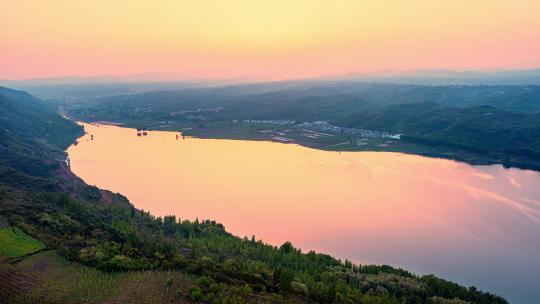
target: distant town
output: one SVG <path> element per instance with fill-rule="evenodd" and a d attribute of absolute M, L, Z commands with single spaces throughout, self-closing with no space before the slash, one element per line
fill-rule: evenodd
<path fill-rule="evenodd" d="M 260 120 L 251 119 L 247 120 L 234 120 L 233 123 L 257 124 L 264 125 L 272 125 L 284 127 L 289 127 L 295 130 L 300 135 L 314 139 L 324 137 L 333 136 L 337 134 L 349 136 L 351 139 L 348 143 L 360 146 L 369 144 L 366 142 L 370 139 L 377 139 L 388 140 L 387 144 L 400 139 L 400 134 L 394 134 L 372 130 L 341 127 L 333 125 L 326 121 L 322 121 L 304 122 L 298 123 L 294 120 L 286 120 L 282 119 L 272 120 Z M 290 142 L 295 140 L 285 137 L 287 132 L 293 130 L 289 129 L 287 130 L 263 130 L 258 132 L 269 133 L 274 139 L 285 142 Z"/>

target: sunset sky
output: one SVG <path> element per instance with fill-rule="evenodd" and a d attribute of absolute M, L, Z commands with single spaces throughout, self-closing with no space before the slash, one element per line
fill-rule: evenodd
<path fill-rule="evenodd" d="M 385 70 L 404 70 L 429 68 L 468 69 L 511 69 L 540 67 L 540 1 L 466 0 L 443 1 L 429 0 L 388 1 L 280 1 L 209 1 L 205 0 L 187 1 L 139 1 L 13 0 L 0 0 L 0 79 L 15 79 L 71 75 L 169 73 L 179 78 L 208 78 L 254 76 L 275 79 L 297 78 Z"/>

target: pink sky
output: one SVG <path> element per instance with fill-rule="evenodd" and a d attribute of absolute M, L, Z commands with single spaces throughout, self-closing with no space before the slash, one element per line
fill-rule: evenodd
<path fill-rule="evenodd" d="M 256 1 L 136 1 L 48 1 L 8 0 L 0 2 L 0 50 L 0 79 L 13 79 L 73 75 L 169 73 L 181 78 L 210 78 L 248 75 L 276 79 L 298 78 L 392 69 L 403 70 L 432 68 L 465 69 L 512 69 L 540 67 L 540 1 L 462 0 L 448 2 L 420 0 L 402 1 Z"/>

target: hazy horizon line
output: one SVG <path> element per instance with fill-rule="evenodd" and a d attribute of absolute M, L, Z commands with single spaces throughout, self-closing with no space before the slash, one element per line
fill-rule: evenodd
<path fill-rule="evenodd" d="M 515 73 L 536 71 L 540 71 L 540 66 L 534 66 L 526 68 L 466 68 L 462 69 L 446 68 L 438 68 L 398 69 L 382 69 L 370 71 L 353 71 L 344 73 L 315 75 L 306 77 L 294 77 L 286 78 L 272 77 L 261 75 L 252 75 L 240 74 L 233 76 L 211 77 L 180 75 L 179 73 L 169 72 L 152 72 L 130 73 L 124 74 L 120 73 L 84 74 L 72 74 L 41 76 L 25 78 L 0 78 L 0 81 L 11 82 L 41 81 L 54 80 L 90 80 L 95 79 L 99 81 L 116 80 L 123 78 L 127 82 L 131 81 L 136 82 L 170 82 L 189 81 L 196 82 L 233 80 L 255 82 L 293 81 L 298 80 L 309 80 L 335 78 L 352 76 L 367 77 L 382 77 L 405 76 L 412 76 L 411 73 L 426 72 L 437 72 L 461 74 L 470 73 L 482 74 L 486 76 L 499 73 Z"/>

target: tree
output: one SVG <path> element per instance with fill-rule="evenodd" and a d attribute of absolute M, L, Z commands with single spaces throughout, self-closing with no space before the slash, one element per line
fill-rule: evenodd
<path fill-rule="evenodd" d="M 286 293 L 290 291 L 292 282 L 294 280 L 295 272 L 288 268 L 281 268 L 279 272 L 279 280 L 278 287 L 281 293 L 285 294 Z"/>

